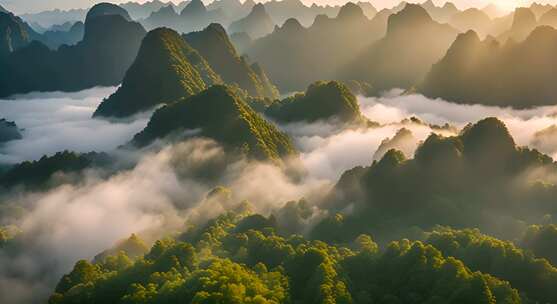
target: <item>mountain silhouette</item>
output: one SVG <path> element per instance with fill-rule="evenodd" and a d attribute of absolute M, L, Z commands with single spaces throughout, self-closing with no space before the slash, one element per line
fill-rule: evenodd
<path fill-rule="evenodd" d="M 0 144 L 10 141 L 14 140 L 18 140 L 23 138 L 18 127 L 17 126 L 15 122 L 8 121 L 4 118 L 0 119 Z"/>
<path fill-rule="evenodd" d="M 502 42 L 507 42 L 508 40 L 512 40 L 515 42 L 520 42 L 527 38 L 530 34 L 537 26 L 537 20 L 535 15 L 531 9 L 527 8 L 517 8 L 513 15 L 513 20 L 511 28 L 509 30 L 498 37 L 498 40 Z"/>
<path fill-rule="evenodd" d="M 245 17 L 232 23 L 229 27 L 229 33 L 246 32 L 251 38 L 256 39 L 271 33 L 273 30 L 275 25 L 270 17 L 267 13 L 264 5 L 260 3 L 253 7 L 252 11 Z"/>
<path fill-rule="evenodd" d="M 475 8 L 471 8 L 464 11 L 458 13 L 453 16 L 450 20 L 449 24 L 462 32 L 465 32 L 469 30 L 473 30 L 477 33 L 483 36 L 488 35 L 491 31 L 492 21 L 488 14 L 479 9 Z"/>
<path fill-rule="evenodd" d="M 409 4 L 398 13 L 391 15 L 388 20 L 387 36 L 372 45 L 354 60 L 340 71 L 340 78 L 348 80 L 357 80 L 364 81 L 372 85 L 375 89 L 380 91 L 395 88 L 409 88 L 426 75 L 432 64 L 441 59 L 456 37 L 458 32 L 450 26 L 436 22 L 431 18 L 425 9 L 418 5 Z"/>
<path fill-rule="evenodd" d="M 418 145 L 418 140 L 414 136 L 411 130 L 404 128 L 402 128 L 391 138 L 384 139 L 376 151 L 373 156 L 373 161 L 380 161 L 385 155 L 389 151 L 394 149 L 399 151 L 404 154 L 406 158 L 413 158 L 413 153 L 416 149 Z"/>
<path fill-rule="evenodd" d="M 418 91 L 430 97 L 439 97 L 453 102 L 466 103 L 479 103 L 488 105 L 507 106 L 522 108 L 544 105 L 554 105 L 557 97 L 557 91 L 553 84 L 557 77 L 557 71 L 553 68 L 557 62 L 554 55 L 557 50 L 557 30 L 547 26 L 542 26 L 535 29 L 523 42 L 502 44 L 497 42 L 492 39 L 480 40 L 477 34 L 472 31 L 459 35 L 443 59 L 434 65 L 423 83 L 418 86 Z"/>
<path fill-rule="evenodd" d="M 278 91 L 268 79 L 262 69 L 258 69 L 261 76 L 252 69 L 245 59 L 239 56 L 235 48 L 231 42 L 224 28 L 219 24 L 211 24 L 202 31 L 194 32 L 184 35 L 184 39 L 204 57 L 209 63 L 213 70 L 219 74 L 226 83 L 238 85 L 241 89 L 246 90 L 249 95 L 260 98 L 269 98 L 273 99 L 278 98 Z"/>
<path fill-rule="evenodd" d="M 199 31 L 206 27 L 212 23 L 219 23 L 227 21 L 224 12 L 220 9 L 211 10 L 206 7 L 201 0 L 191 0 L 178 14 L 173 5 L 169 5 L 162 7 L 157 11 L 153 12 L 148 18 L 142 20 L 142 24 L 149 30 L 155 29 L 161 27 L 167 27 L 182 33 L 187 33 L 193 31 Z"/>
<path fill-rule="evenodd" d="M 164 7 L 169 6 L 173 7 L 177 6 L 171 2 L 164 2 L 157 0 L 148 1 L 143 3 L 133 2 L 132 1 L 125 3 L 119 4 L 119 6 L 126 10 L 130 16 L 134 20 L 140 20 L 149 17 L 152 13 L 157 11 Z"/>
<path fill-rule="evenodd" d="M 238 0 L 218 0 L 214 1 L 207 5 L 207 9 L 212 10 L 219 10 L 223 13 L 225 18 L 223 23 L 220 23 L 224 26 L 226 26 L 233 21 L 240 19 L 246 16 L 252 9 L 256 5 L 251 1 L 244 1 L 244 4 Z"/>
<path fill-rule="evenodd" d="M 29 34 L 22 24 L 21 20 L 16 17 L 12 14 L 7 12 L 0 12 L 0 61 L 11 53 L 29 44 L 31 41 Z"/>
<path fill-rule="evenodd" d="M 18 93 L 24 93 L 34 91 L 76 91 L 97 86 L 114 86 L 121 82 L 125 73 L 135 58 L 141 42 L 146 33 L 140 24 L 128 21 L 119 14 L 105 14 L 100 16 L 87 18 L 83 40 L 73 46 L 63 46 L 55 51 L 50 50 L 42 43 L 35 41 L 24 47 L 10 54 L 4 61 L 0 61 L 0 68 L 7 73 L 0 73 L 0 97 L 7 96 Z"/>
<path fill-rule="evenodd" d="M 289 156 L 295 155 L 296 151 L 289 137 L 259 115 L 239 96 L 230 88 L 220 85 L 216 85 L 196 95 L 165 106 L 154 113 L 147 127 L 135 136 L 132 143 L 137 146 L 144 146 L 150 144 L 153 140 L 163 138 L 177 132 L 200 130 L 195 136 L 211 138 L 223 145 L 226 149 L 241 152 L 250 157 L 276 161 Z"/>
<path fill-rule="evenodd" d="M 132 20 L 127 11 L 121 7 L 117 5 L 109 3 L 104 2 L 94 5 L 88 12 L 86 16 L 85 23 L 89 23 L 95 18 L 103 16 L 107 16 L 118 15 L 122 17 L 127 21 L 132 21 Z"/>
<path fill-rule="evenodd" d="M 557 28 L 557 8 L 552 8 L 541 16 L 538 22 L 539 25 L 545 25 Z"/>
<path fill-rule="evenodd" d="M 165 28 L 159 28 L 148 33 L 141 44 L 137 57 L 126 74 L 120 88 L 112 95 L 101 103 L 95 112 L 93 117 L 124 117 L 148 110 L 160 104 L 173 102 L 183 97 L 191 96 L 204 90 L 209 86 L 220 81 L 220 79 L 198 52 L 185 42 L 176 31 Z"/>
<path fill-rule="evenodd" d="M 289 19 L 280 27 L 276 27 L 272 34 L 256 40 L 246 52 L 249 58 L 259 63 L 281 91 L 288 92 L 303 90 L 313 82 L 323 79 L 336 79 L 338 69 L 348 63 L 358 54 L 375 41 L 381 38 L 385 33 L 385 26 L 380 22 L 370 21 L 365 15 L 360 7 L 352 3 L 348 3 L 340 9 L 338 15 L 334 18 L 323 15 L 317 16 L 311 26 L 305 29 L 297 19 Z"/>
<path fill-rule="evenodd" d="M 50 48 L 55 50 L 62 45 L 74 45 L 83 39 L 85 30 L 85 26 L 83 22 L 75 22 L 70 28 L 66 30 L 62 29 L 52 29 L 43 33 L 41 41 Z"/>

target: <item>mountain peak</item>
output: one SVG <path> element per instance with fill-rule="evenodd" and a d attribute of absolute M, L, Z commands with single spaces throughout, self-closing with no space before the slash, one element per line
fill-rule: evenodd
<path fill-rule="evenodd" d="M 289 33 L 293 33 L 298 32 L 304 29 L 304 28 L 299 21 L 295 18 L 288 18 L 280 29 L 281 31 Z"/>
<path fill-rule="evenodd" d="M 514 13 L 512 28 L 512 30 L 520 30 L 526 28 L 534 28 L 537 22 L 535 14 L 533 13 L 531 9 L 527 8 L 517 8 Z"/>
<path fill-rule="evenodd" d="M 176 13 L 176 12 L 173 6 L 169 4 L 169 5 L 161 7 L 158 12 L 159 14 L 166 15 L 175 15 Z"/>
<path fill-rule="evenodd" d="M 191 0 L 191 2 L 187 4 L 185 8 L 182 10 L 181 14 L 182 16 L 187 15 L 193 15 L 205 13 L 207 12 L 207 8 L 201 0 Z"/>
<path fill-rule="evenodd" d="M 173 102 L 180 98 L 190 96 L 200 92 L 208 86 L 221 81 L 203 58 L 175 31 L 167 28 L 157 28 L 147 34 L 143 40 L 135 61 L 127 72 L 120 88 L 112 95 L 101 103 L 94 115 L 96 117 L 126 117 L 149 109 L 161 104 Z"/>
<path fill-rule="evenodd" d="M 299 121 L 313 122 L 321 120 L 336 119 L 343 123 L 348 123 L 361 122 L 362 116 L 356 98 L 347 86 L 336 81 L 327 82 L 321 81 L 310 85 L 304 94 L 299 94 L 274 103 L 269 107 L 265 113 L 269 116 L 279 121 L 286 122 L 301 122 Z"/>
<path fill-rule="evenodd" d="M 350 19 L 365 17 L 365 15 L 362 8 L 359 6 L 351 2 L 349 2 L 342 6 L 337 16 L 337 19 L 347 20 Z"/>
<path fill-rule="evenodd" d="M 461 136 L 464 147 L 464 151 L 467 156 L 478 159 L 492 160 L 503 161 L 516 150 L 516 145 L 505 124 L 497 118 L 491 117 L 480 121 L 464 129 Z"/>
<path fill-rule="evenodd" d="M 134 137 L 133 144 L 140 146 L 147 145 L 156 139 L 164 137 L 177 130 L 200 130 L 200 136 L 214 139 L 226 148 L 245 153 L 251 157 L 278 161 L 283 157 L 297 154 L 289 136 L 283 133 L 257 113 L 231 88 L 221 85 L 215 85 L 200 93 L 161 108 L 155 112 L 146 128 Z"/>
<path fill-rule="evenodd" d="M 549 10 L 540 17 L 539 23 L 545 25 L 550 25 L 555 27 L 557 24 L 557 8 L 553 8 Z"/>
<path fill-rule="evenodd" d="M 546 45 L 548 41 L 557 41 L 557 30 L 550 26 L 539 26 L 534 29 L 526 39 L 525 44 L 529 45 L 538 46 Z"/>
<path fill-rule="evenodd" d="M 264 4 L 260 3 L 256 3 L 258 4 L 254 5 L 250 13 L 250 14 L 257 15 L 266 15 L 267 13 Z"/>
<path fill-rule="evenodd" d="M 205 58 L 214 71 L 218 73 L 226 83 L 235 84 L 252 96 L 264 98 L 265 97 L 276 98 L 278 94 L 274 90 L 273 85 L 267 80 L 260 77 L 250 68 L 246 61 L 241 58 L 229 38 L 223 27 L 219 24 L 212 24 L 201 31 L 193 32 L 183 35 L 184 39 Z"/>
<path fill-rule="evenodd" d="M 209 32 L 213 32 L 221 36 L 225 36 L 227 35 L 226 31 L 223 26 L 219 23 L 212 23 L 206 27 L 205 30 Z"/>
<path fill-rule="evenodd" d="M 450 2 L 446 2 L 443 7 L 443 9 L 448 10 L 458 11 L 458 9 L 454 3 Z"/>
<path fill-rule="evenodd" d="M 420 5 L 426 9 L 433 9 L 437 7 L 433 1 L 432 0 L 428 0 L 423 3 Z"/>
<path fill-rule="evenodd" d="M 95 5 L 88 11 L 86 18 L 85 25 L 93 19 L 101 16 L 114 15 L 119 15 L 123 17 L 127 21 L 132 21 L 132 20 L 128 12 L 123 8 L 117 5 L 110 3 L 103 2 Z"/>
<path fill-rule="evenodd" d="M 421 26 L 429 23 L 433 21 L 433 20 L 426 10 L 421 6 L 416 4 L 412 4 L 408 3 L 401 11 L 397 13 L 390 16 L 388 20 L 388 33 L 402 29 L 411 29 L 417 26 Z"/>

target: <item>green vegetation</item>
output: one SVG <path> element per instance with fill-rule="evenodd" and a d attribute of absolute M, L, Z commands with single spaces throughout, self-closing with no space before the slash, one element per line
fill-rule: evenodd
<path fill-rule="evenodd" d="M 204 57 L 210 65 L 223 79 L 227 84 L 236 85 L 240 88 L 247 91 L 249 95 L 259 98 L 268 98 L 275 99 L 280 96 L 277 90 L 267 77 L 262 69 L 256 71 L 248 64 L 244 58 L 239 56 L 235 48 L 229 38 L 224 28 L 219 24 L 211 24 L 202 31 L 189 33 L 184 35 L 184 39 Z"/>
<path fill-rule="evenodd" d="M 153 140 L 163 138 L 174 133 L 179 133 L 185 130 L 194 131 L 199 130 L 193 135 L 212 138 L 224 146 L 253 157 L 262 159 L 277 160 L 296 153 L 290 138 L 285 134 L 281 132 L 272 124 L 268 122 L 257 113 L 230 87 L 216 85 L 192 97 L 183 99 L 160 109 L 155 112 L 146 128 L 135 136 L 133 140 L 134 145 L 143 146 L 150 144 Z"/>
<path fill-rule="evenodd" d="M 71 174 L 81 174 L 83 170 L 97 166 L 107 165 L 110 161 L 110 157 L 106 154 L 93 152 L 85 154 L 79 154 L 67 151 L 63 151 L 51 156 L 44 156 L 40 159 L 36 161 L 28 161 L 18 164 L 11 168 L 6 172 L 0 175 L 0 186 L 7 187 L 11 187 L 21 185 L 31 188 L 43 188 L 47 187 L 53 183 L 56 184 L 68 183 L 72 178 Z"/>
<path fill-rule="evenodd" d="M 22 21 L 13 15 L 7 12 L 0 12 L 0 62 L 11 53 L 30 43 L 30 39 L 29 34 L 23 26 Z"/>
<path fill-rule="evenodd" d="M 169 238 L 157 241 L 148 253 L 135 259 L 129 258 L 124 250 L 95 263 L 79 260 L 71 272 L 62 278 L 50 299 L 49 304 L 76 303 L 174 303 L 182 301 L 188 303 L 523 303 L 519 293 L 508 283 L 493 276 L 472 271 L 460 260 L 442 255 L 441 251 L 430 245 L 404 240 L 392 243 L 381 253 L 371 236 L 361 235 L 349 244 L 343 246 L 308 240 L 298 235 L 284 236 L 277 234 L 276 227 L 259 224 L 274 222 L 259 215 L 251 215 L 245 210 L 225 214 L 202 226 L 192 228 L 176 239 Z"/>
<path fill-rule="evenodd" d="M 529 227 L 524 237 L 520 242 L 521 246 L 529 250 L 537 256 L 542 257 L 546 259 L 553 265 L 557 265 L 557 225 L 553 225 L 542 226 L 536 225 Z"/>
<path fill-rule="evenodd" d="M 136 59 L 126 74 L 121 87 L 111 96 L 101 103 L 93 116 L 116 117 L 126 117 L 142 111 L 148 110 L 160 104 L 173 102 L 183 97 L 189 97 L 202 91 L 212 84 L 221 82 L 221 80 L 199 53 L 186 43 L 178 33 L 172 30 L 164 28 L 159 28 L 148 33 L 143 41 Z"/>
<path fill-rule="evenodd" d="M 536 151 L 517 147 L 504 124 L 495 118 L 488 118 L 465 128 L 459 136 L 445 137 L 433 134 L 417 149 L 414 159 L 407 159 L 402 152 L 391 150 L 379 161 L 368 167 L 358 167 L 345 172 L 325 203 L 333 211 L 339 211 L 349 207 L 356 211 L 339 220 L 331 219 L 320 224 L 314 231 L 315 237 L 324 240 L 349 239 L 360 233 L 371 233 L 379 237 L 402 231 L 411 232 L 414 228 L 429 229 L 437 225 L 456 227 L 480 227 L 492 233 L 514 238 L 521 232 L 522 221 L 540 219 L 556 214 L 552 196 L 556 193 L 557 187 L 546 178 L 556 172 L 557 168 L 551 158 Z"/>
<path fill-rule="evenodd" d="M 361 121 L 364 119 L 360 111 L 356 98 L 345 85 L 335 81 L 329 82 L 317 82 L 309 86 L 305 94 L 298 94 L 280 101 L 277 101 L 269 106 L 265 112 L 265 114 L 272 118 L 282 122 L 296 122 L 300 121 L 313 122 L 318 120 L 337 119 L 344 123 L 353 123 Z"/>
<path fill-rule="evenodd" d="M 521 249 L 516 247 L 512 242 L 506 242 L 482 234 L 477 230 L 463 230 L 459 231 L 446 228 L 432 233 L 429 237 L 427 242 L 439 249 L 445 255 L 461 259 L 472 271 L 481 271 L 510 282 L 512 286 L 524 292 L 525 296 L 541 303 L 555 303 L 557 299 L 557 291 L 555 287 L 557 283 L 557 269 L 544 259 L 540 259 L 528 254 Z"/>

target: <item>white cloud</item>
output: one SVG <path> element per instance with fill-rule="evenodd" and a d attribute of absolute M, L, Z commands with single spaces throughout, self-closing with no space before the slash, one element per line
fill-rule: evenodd
<path fill-rule="evenodd" d="M 75 93 L 35 93 L 17 96 L 13 99 L 7 100 L 0 100 L 0 118 L 5 118 L 11 121 L 15 121 L 19 128 L 23 130 L 23 139 L 9 142 L 0 147 L 0 164 L 20 162 L 24 160 L 35 160 L 45 155 L 50 155 L 63 150 L 69 150 L 78 152 L 105 151 L 110 151 L 132 139 L 133 135 L 145 127 L 148 121 L 149 113 L 145 113 L 126 121 L 112 123 L 105 120 L 94 119 L 90 118 L 101 100 L 115 91 L 115 87 L 110 88 L 96 88 Z"/>

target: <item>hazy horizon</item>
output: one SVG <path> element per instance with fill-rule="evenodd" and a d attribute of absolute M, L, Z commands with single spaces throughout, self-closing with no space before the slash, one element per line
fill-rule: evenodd
<path fill-rule="evenodd" d="M 34 13 L 56 9 L 64 10 L 77 9 L 81 9 L 90 7 L 96 3 L 103 2 L 121 3 L 132 2 L 143 3 L 153 1 L 151 0 L 135 0 L 137 1 L 123 0 L 106 1 L 98 0 L 51 0 L 47 1 L 43 0 L 0 0 L 0 5 L 16 14 Z M 452 1 L 438 0 L 433 0 L 434 4 L 441 5 L 447 2 L 453 2 L 457 7 L 462 8 L 478 7 L 480 8 L 492 3 L 505 10 L 510 10 L 516 7 L 525 6 L 529 5 L 535 2 L 542 4 L 546 4 L 557 5 L 557 0 L 456 0 Z M 397 0 L 373 0 L 369 1 L 363 0 L 359 0 L 363 2 L 371 2 L 377 9 L 389 8 L 394 6 L 403 1 Z M 351 1 L 341 0 L 301 0 L 307 5 L 314 3 L 322 5 L 340 5 Z M 183 1 L 179 0 L 159 0 L 163 2 L 169 2 L 179 3 Z M 426 0 L 409 0 L 405 2 L 421 3 Z M 213 0 L 202 0 L 207 4 L 213 2 Z M 258 2 L 268 2 L 266 1 L 255 1 Z"/>

